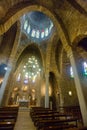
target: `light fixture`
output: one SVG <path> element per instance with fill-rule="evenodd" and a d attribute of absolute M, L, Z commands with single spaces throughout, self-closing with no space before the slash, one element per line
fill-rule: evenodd
<path fill-rule="evenodd" d="M 36 59 L 38 58 L 33 55 L 30 55 L 30 57 L 28 57 L 28 59 L 24 65 L 23 68 L 23 73 L 24 77 L 23 75 L 24 79 L 28 78 L 30 82 L 31 81 L 33 84 L 35 81 L 37 76 L 40 76 L 37 74 L 40 74 L 41 70 L 41 68 L 39 64 L 39 61 Z"/>
<path fill-rule="evenodd" d="M 72 91 L 70 91 L 68 92 L 69 96 L 72 96 Z"/>

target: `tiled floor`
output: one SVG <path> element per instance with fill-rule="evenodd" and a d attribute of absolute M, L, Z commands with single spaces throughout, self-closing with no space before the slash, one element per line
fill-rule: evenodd
<path fill-rule="evenodd" d="M 27 108 L 19 108 L 18 116 L 17 121 L 15 125 L 15 126 L 14 130 L 36 130 L 36 129 L 33 124 L 33 123 L 29 114 L 29 109 Z"/>

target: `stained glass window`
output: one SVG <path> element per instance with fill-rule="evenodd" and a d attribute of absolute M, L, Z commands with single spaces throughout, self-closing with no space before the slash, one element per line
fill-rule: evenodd
<path fill-rule="evenodd" d="M 28 84 L 28 79 L 24 79 L 24 84 Z"/>
<path fill-rule="evenodd" d="M 83 64 L 84 69 L 83 67 L 84 71 L 83 69 L 84 72 L 84 76 L 85 74 L 87 77 L 87 63 L 85 61 Z"/>
<path fill-rule="evenodd" d="M 45 31 L 45 36 L 48 36 L 48 28 L 46 28 Z"/>
<path fill-rule="evenodd" d="M 44 38 L 44 32 L 45 31 L 41 32 L 41 38 Z"/>
<path fill-rule="evenodd" d="M 27 29 L 27 33 L 29 34 L 31 29 L 30 24 Z"/>
<path fill-rule="evenodd" d="M 26 30 L 28 25 L 28 21 L 26 20 L 24 24 L 24 30 Z"/>
<path fill-rule="evenodd" d="M 38 29 L 36 32 L 36 38 L 39 38 L 40 33 Z"/>
<path fill-rule="evenodd" d="M 70 68 L 70 77 L 73 78 L 74 78 L 73 70 L 71 66 Z"/>
<path fill-rule="evenodd" d="M 31 35 L 33 37 L 35 37 L 35 34 L 36 32 L 33 28 Z"/>

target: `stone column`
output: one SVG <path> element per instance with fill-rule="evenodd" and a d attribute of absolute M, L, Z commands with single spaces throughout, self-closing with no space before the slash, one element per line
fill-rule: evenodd
<path fill-rule="evenodd" d="M 71 48 L 68 52 L 68 56 L 70 60 L 72 67 L 74 75 L 75 84 L 77 92 L 79 103 L 82 115 L 84 126 L 87 126 L 87 102 L 84 97 L 84 92 L 83 94 L 82 88 L 81 81 L 78 68 L 79 65 L 77 61 L 78 61 L 77 55 L 78 56 L 76 53 L 77 52 L 72 51 L 72 50 Z"/>
<path fill-rule="evenodd" d="M 46 83 L 45 87 L 46 85 L 45 90 L 45 108 L 49 108 L 49 74 L 46 74 L 45 77 L 45 85 Z"/>
<path fill-rule="evenodd" d="M 5 106 L 9 105 L 8 104 L 9 98 L 12 91 L 14 82 L 13 73 L 15 65 L 15 62 L 12 63 L 12 61 L 9 61 L 9 63 L 8 68 L 11 68 L 10 69 L 10 73 L 9 73 L 6 85 L 3 97 L 2 101 L 2 105 Z M 7 72 L 8 70 L 7 68 Z M 5 97 L 5 98 L 4 99 L 4 97 Z"/>
<path fill-rule="evenodd" d="M 8 79 L 11 71 L 12 67 L 11 65 L 8 65 L 6 73 L 4 77 L 4 79 L 2 85 L 0 89 L 0 105 L 1 107 L 3 98 L 6 98 L 2 96 L 4 96 L 4 93 Z"/>
<path fill-rule="evenodd" d="M 7 106 L 8 104 L 9 98 L 12 91 L 14 82 L 13 79 L 13 75 L 12 70 L 10 74 L 9 73 L 8 81 L 6 85 L 5 92 L 4 91 L 4 96 L 6 99 L 3 98 L 2 103 L 3 101 L 4 106 Z"/>
<path fill-rule="evenodd" d="M 39 72 L 38 77 L 36 80 L 38 81 L 36 83 L 37 85 L 36 89 L 37 87 L 36 92 L 36 97 L 35 95 L 36 99 L 36 106 L 40 106 L 41 94 L 41 79 L 40 78 L 41 76 Z"/>
<path fill-rule="evenodd" d="M 61 89 L 62 83 L 62 78 L 60 77 L 58 82 L 59 88 L 58 86 L 59 91 L 58 95 L 59 93 L 59 97 L 60 99 L 59 98 L 60 102 L 59 100 L 60 104 L 58 104 L 62 107 L 64 103 L 62 93 Z"/>

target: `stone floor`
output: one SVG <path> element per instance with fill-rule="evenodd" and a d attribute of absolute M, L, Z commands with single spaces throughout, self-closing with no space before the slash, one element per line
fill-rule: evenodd
<path fill-rule="evenodd" d="M 36 129 L 33 124 L 33 123 L 29 114 L 29 108 L 19 108 L 18 116 L 17 121 L 15 125 L 15 126 L 14 130 L 36 130 Z"/>

